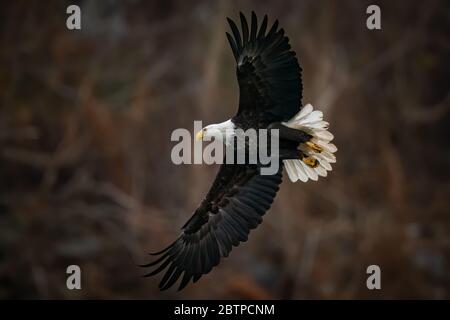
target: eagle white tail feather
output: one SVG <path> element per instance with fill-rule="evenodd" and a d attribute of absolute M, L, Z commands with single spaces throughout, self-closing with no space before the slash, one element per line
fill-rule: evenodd
<path fill-rule="evenodd" d="M 331 143 L 334 137 L 328 130 L 329 123 L 323 120 L 323 114 L 320 110 L 315 110 L 311 104 L 308 104 L 302 108 L 300 112 L 291 119 L 283 124 L 291 128 L 304 131 L 312 136 L 311 140 L 305 143 L 300 144 L 299 148 L 304 154 L 303 159 L 283 160 L 288 176 L 292 182 L 300 181 L 305 182 L 309 180 L 317 181 L 319 176 L 326 177 L 328 172 L 332 170 L 331 163 L 336 163 L 336 158 L 334 154 L 337 150 L 337 147 Z"/>

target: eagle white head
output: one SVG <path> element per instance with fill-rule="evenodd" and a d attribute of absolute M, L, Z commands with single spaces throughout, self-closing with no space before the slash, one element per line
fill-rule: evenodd
<path fill-rule="evenodd" d="M 211 141 L 212 138 L 217 139 L 221 139 L 225 143 L 227 139 L 234 135 L 236 127 L 234 123 L 230 119 L 224 122 L 216 124 L 211 124 L 205 127 L 196 134 L 196 140 L 201 141 Z"/>

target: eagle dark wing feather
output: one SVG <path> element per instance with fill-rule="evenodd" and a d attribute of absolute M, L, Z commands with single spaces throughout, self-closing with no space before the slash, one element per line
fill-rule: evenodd
<path fill-rule="evenodd" d="M 287 121 L 297 113 L 301 106 L 302 91 L 301 70 L 295 54 L 291 49 L 288 38 L 284 34 L 284 29 L 278 29 L 278 20 L 274 23 L 266 35 L 268 17 L 265 16 L 258 32 L 256 15 L 252 12 L 250 32 L 244 15 L 240 13 L 242 37 L 234 21 L 227 17 L 233 36 L 227 33 L 227 37 L 237 64 L 237 74 L 240 90 L 239 109 L 234 119 L 236 123 L 243 122 L 243 127 L 245 127 L 246 118 L 257 116 L 264 117 L 267 122 Z"/>
<path fill-rule="evenodd" d="M 213 267 L 217 265 L 222 257 L 227 257 L 233 246 L 238 246 L 240 242 L 247 241 L 250 230 L 256 228 L 262 221 L 262 217 L 270 207 L 282 181 L 282 166 L 277 174 L 271 176 L 267 175 L 261 175 L 258 168 L 254 165 L 232 165 L 226 164 L 222 165 L 210 190 L 207 195 L 193 215 L 184 226 L 181 234 L 174 243 L 163 250 L 153 254 L 159 257 L 154 261 L 142 267 L 157 267 L 145 276 L 151 276 L 166 270 L 159 286 L 161 290 L 169 289 L 181 276 L 179 290 L 183 289 L 190 281 L 196 282 L 203 275 L 211 271 Z"/>

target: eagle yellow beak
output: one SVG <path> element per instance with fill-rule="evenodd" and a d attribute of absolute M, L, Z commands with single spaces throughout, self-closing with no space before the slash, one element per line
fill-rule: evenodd
<path fill-rule="evenodd" d="M 196 140 L 198 141 L 202 141 L 203 139 L 203 130 L 199 130 L 201 131 L 197 132 L 196 136 Z"/>

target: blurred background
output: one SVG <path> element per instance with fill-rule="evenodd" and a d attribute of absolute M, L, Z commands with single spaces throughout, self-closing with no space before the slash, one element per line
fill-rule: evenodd
<path fill-rule="evenodd" d="M 450 186 L 449 9 L 448 1 L 224 1 L 175 0 L 155 1 L 10 1 L 1 2 L 0 97 L 0 298 L 114 299 L 209 298 L 261 299 L 450 298 Z M 330 176 L 317 182 L 291 184 L 286 178 L 273 206 L 257 229 L 209 274 L 180 293 L 173 290 L 159 292 L 157 286 L 161 277 L 141 278 L 144 271 L 136 265 L 150 261 L 147 252 L 158 250 L 173 241 L 212 183 L 218 166 L 171 164 L 171 132 L 178 127 L 193 130 L 193 120 L 203 120 L 204 124 L 222 121 L 233 116 L 239 100 L 234 61 L 225 36 L 227 30 L 226 15 L 237 20 L 240 9 L 248 15 L 254 9 L 260 19 L 267 13 L 271 22 L 279 18 L 303 67 L 304 104 L 310 103 L 324 111 L 338 146 L 337 162 Z M 66 27 L 66 7 L 71 4 L 80 4 L 82 31 L 69 31 Z M 82 291 L 66 289 L 66 268 L 73 263 L 82 269 Z M 371 4 L 380 5 L 382 30 L 371 31 L 366 28 L 366 7 Z M 381 290 L 366 289 L 366 267 L 374 263 L 381 267 Z"/>

